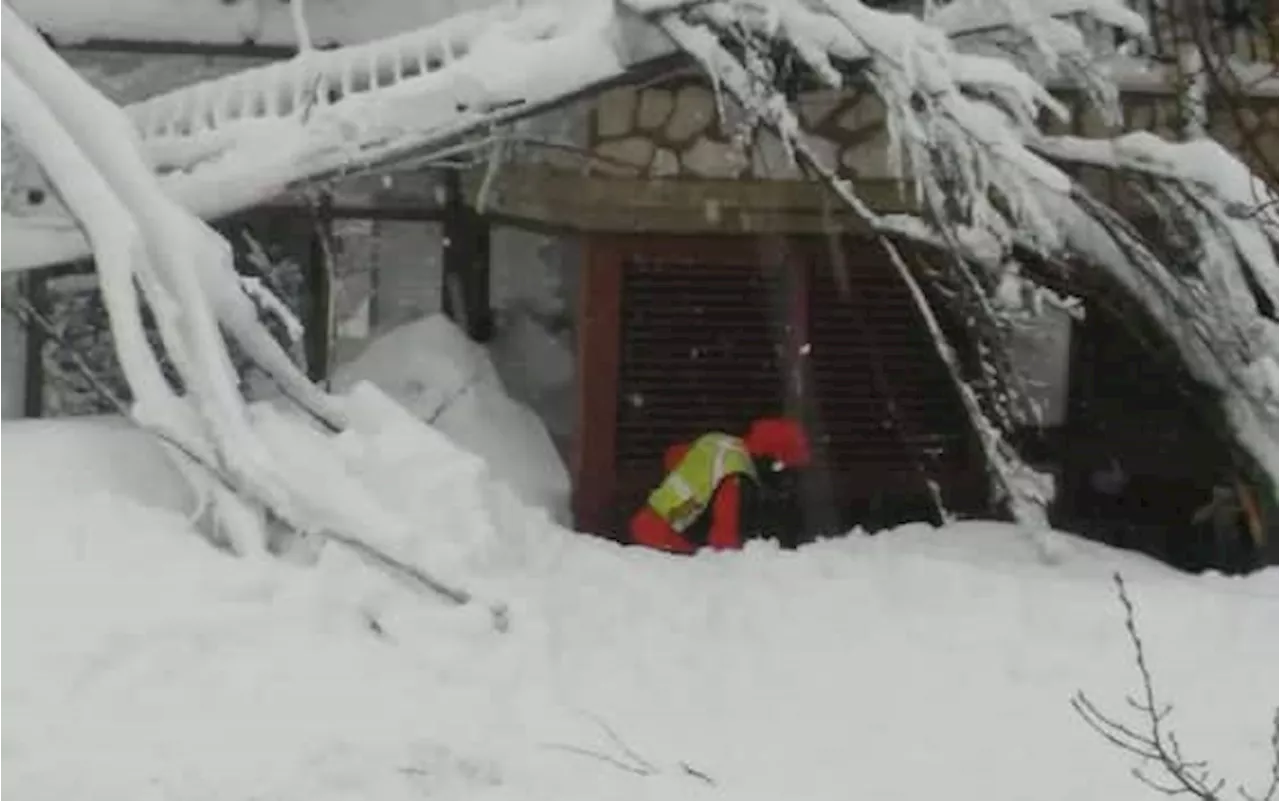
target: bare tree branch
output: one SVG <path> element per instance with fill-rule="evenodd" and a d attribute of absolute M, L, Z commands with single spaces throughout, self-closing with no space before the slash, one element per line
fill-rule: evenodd
<path fill-rule="evenodd" d="M 543 744 L 545 748 L 558 750 L 594 759 L 611 765 L 621 770 L 641 776 L 651 776 L 663 773 L 656 765 L 636 752 L 603 718 L 586 710 L 578 709 L 578 713 L 589 719 L 599 727 L 610 741 L 622 753 L 623 759 L 600 751 L 570 744 L 556 743 Z M 693 767 L 688 762 L 682 761 L 678 763 L 681 774 L 697 779 L 709 785 L 715 785 L 715 781 L 706 773 Z"/>
<path fill-rule="evenodd" d="M 1080 690 L 1071 699 L 1071 706 L 1087 725 L 1109 743 L 1143 760 L 1143 764 L 1132 769 L 1133 776 L 1152 789 L 1169 796 L 1189 795 L 1202 801 L 1223 801 L 1222 791 L 1226 784 L 1226 779 L 1214 777 L 1206 761 L 1188 759 L 1184 754 L 1177 735 L 1167 724 L 1173 708 L 1172 704 L 1158 702 L 1146 653 L 1136 622 L 1136 609 L 1121 575 L 1117 572 L 1113 577 L 1118 597 L 1124 610 L 1124 624 L 1142 683 L 1140 698 L 1126 697 L 1128 704 L 1143 717 L 1140 725 L 1127 725 L 1104 713 Z M 1255 798 L 1242 788 L 1238 791 L 1246 801 L 1274 801 L 1277 781 L 1276 743 L 1278 718 L 1273 715 L 1271 780 L 1266 795 Z"/>

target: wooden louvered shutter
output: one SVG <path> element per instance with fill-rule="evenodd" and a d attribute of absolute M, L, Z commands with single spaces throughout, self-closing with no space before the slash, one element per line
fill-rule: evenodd
<path fill-rule="evenodd" d="M 787 291 L 778 267 L 762 267 L 750 260 L 737 264 L 679 261 L 638 255 L 627 259 L 623 268 L 616 446 L 617 502 L 624 515 L 635 509 L 663 475 L 663 455 L 667 447 L 715 430 L 742 436 L 753 419 L 783 413 L 786 383 L 783 353 L 785 322 L 778 317 L 787 306 L 780 293 Z"/>
<path fill-rule="evenodd" d="M 828 260 L 810 264 L 809 321 L 810 392 L 817 410 L 816 433 L 826 466 L 831 470 L 839 501 L 868 500 L 877 495 L 925 494 L 924 476 L 941 484 L 947 505 L 970 510 L 981 501 L 974 499 L 974 486 L 981 486 L 982 457 L 971 452 L 969 428 L 955 390 L 915 310 L 907 290 L 879 249 L 872 243 L 852 242 L 845 247 L 846 267 L 837 273 Z"/>

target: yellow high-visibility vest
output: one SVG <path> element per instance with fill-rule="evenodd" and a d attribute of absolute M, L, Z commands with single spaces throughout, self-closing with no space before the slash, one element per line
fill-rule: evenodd
<path fill-rule="evenodd" d="M 750 455 L 741 439 L 723 433 L 710 433 L 698 438 L 676 466 L 649 496 L 647 504 L 677 532 L 684 532 L 700 517 L 710 504 L 716 488 L 727 476 L 742 475 L 757 481 L 756 470 Z"/>

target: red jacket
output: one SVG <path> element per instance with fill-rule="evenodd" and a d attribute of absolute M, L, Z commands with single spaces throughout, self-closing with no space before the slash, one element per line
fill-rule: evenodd
<path fill-rule="evenodd" d="M 742 442 L 753 458 L 770 457 L 789 467 L 804 467 L 812 460 L 808 440 L 800 424 L 792 420 L 777 418 L 755 420 Z M 741 476 L 731 475 L 720 481 L 706 514 L 711 514 L 711 523 L 705 546 L 718 550 L 742 547 L 741 528 Z M 693 553 L 699 547 L 673 528 L 646 503 L 630 520 L 631 543 L 677 553 Z M 664 468 L 668 473 L 676 468 L 692 444 L 680 443 L 668 448 L 664 456 Z"/>

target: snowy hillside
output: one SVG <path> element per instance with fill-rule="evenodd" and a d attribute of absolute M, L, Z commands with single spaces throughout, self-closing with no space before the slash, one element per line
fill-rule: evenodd
<path fill-rule="evenodd" d="M 252 799 L 726 799 L 1143 799 L 1156 797 L 1128 774 L 1134 764 L 1075 719 L 1067 702 L 1077 688 L 1120 716 L 1137 681 L 1108 574 L 1120 568 L 1130 583 L 1159 694 L 1177 704 L 1173 719 L 1184 748 L 1234 781 L 1256 782 L 1266 774 L 1277 665 L 1276 570 L 1241 579 L 1184 576 L 1136 556 L 1062 538 L 1063 562 L 1046 567 L 1010 527 L 975 523 L 938 531 L 913 526 L 870 539 L 857 535 L 786 553 L 764 544 L 740 552 L 681 558 L 626 548 L 563 530 L 523 508 L 441 438 L 420 458 L 440 470 L 377 475 L 392 502 L 416 515 L 429 551 L 463 547 L 466 582 L 512 604 L 511 630 L 501 635 L 478 610 L 449 608 L 403 591 L 331 548 L 315 568 L 221 556 L 196 539 L 184 517 L 188 501 L 149 441 L 117 424 L 102 421 L 4 422 L 3 483 L 5 672 L 3 769 L 5 798 Z"/>

